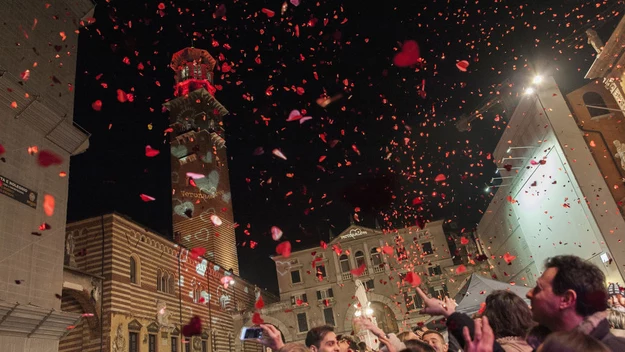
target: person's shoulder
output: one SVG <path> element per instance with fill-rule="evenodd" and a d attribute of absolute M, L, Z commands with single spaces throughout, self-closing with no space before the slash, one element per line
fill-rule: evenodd
<path fill-rule="evenodd" d="M 617 336 L 610 332 L 609 333 L 605 335 L 603 339 L 601 339 L 601 341 L 614 351 L 625 351 L 625 337 Z"/>

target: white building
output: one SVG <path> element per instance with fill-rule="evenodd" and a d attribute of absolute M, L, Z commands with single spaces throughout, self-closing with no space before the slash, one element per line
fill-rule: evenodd
<path fill-rule="evenodd" d="M 456 275 L 458 266 L 454 264 L 443 227 L 443 221 L 436 221 L 428 224 L 424 229 L 408 228 L 387 234 L 379 230 L 352 225 L 326 245 L 294 252 L 287 258 L 280 256 L 273 257 L 276 267 L 280 292 L 280 302 L 266 306 L 261 312 L 263 319 L 279 328 L 287 341 L 303 341 L 309 328 L 325 324 L 333 325 L 337 334 L 352 334 L 352 319 L 367 308 L 359 306 L 355 293 L 355 279 L 361 280 L 367 289 L 367 297 L 371 304 L 371 312 L 380 327 L 388 333 L 413 329 L 419 322 L 424 322 L 430 317 L 418 314 L 422 305 L 413 287 L 402 279 L 410 270 L 418 275 L 422 282 L 421 288 L 430 292 L 433 296 L 456 295 L 463 280 L 477 267 L 468 264 L 457 271 L 469 270 Z M 357 268 L 364 269 L 361 275 L 356 277 L 352 271 Z"/>
<path fill-rule="evenodd" d="M 553 78 L 549 77 L 534 86 L 534 92 L 525 95 L 514 112 L 493 154 L 499 171 L 494 177 L 499 183 L 491 187 L 490 191 L 496 193 L 478 226 L 478 235 L 491 258 L 491 262 L 500 280 L 533 286 L 542 269 L 546 258 L 561 254 L 573 254 L 588 260 L 603 269 L 609 282 L 622 282 L 625 266 L 625 246 L 620 242 L 625 236 L 625 222 L 611 190 L 624 184 L 607 184 L 595 158 L 600 150 L 590 150 L 596 145 L 576 124 L 578 116 L 573 114 Z M 577 101 L 568 101 L 573 106 L 577 106 Z M 609 149 L 606 154 L 611 157 Z"/>
<path fill-rule="evenodd" d="M 88 146 L 88 134 L 73 123 L 75 73 L 79 26 L 92 16 L 94 4 L 88 0 L 53 0 L 45 2 L 33 1 L 3 1 L 0 20 L 4 24 L 0 49 L 0 143 L 3 147 L 0 166 L 0 351 L 57 351 L 60 338 L 76 320 L 80 318 L 80 314 L 60 312 L 65 245 L 65 229 L 70 156 L 83 152 Z M 37 161 L 44 151 L 54 153 L 60 160 L 47 167 L 40 166 Z"/>

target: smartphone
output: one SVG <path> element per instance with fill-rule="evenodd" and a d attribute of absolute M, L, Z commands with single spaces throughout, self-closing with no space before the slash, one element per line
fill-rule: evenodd
<path fill-rule="evenodd" d="M 263 335 L 263 331 L 261 327 L 256 326 L 254 327 L 244 327 L 241 332 L 240 340 L 250 340 L 261 339 Z"/>

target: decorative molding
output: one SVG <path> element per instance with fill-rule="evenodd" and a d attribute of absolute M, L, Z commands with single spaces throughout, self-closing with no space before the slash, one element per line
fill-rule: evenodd
<path fill-rule="evenodd" d="M 128 330 L 131 331 L 141 331 L 141 330 L 143 326 L 135 319 L 129 323 L 128 324 Z"/>
<path fill-rule="evenodd" d="M 147 331 L 151 333 L 158 333 L 160 329 L 159 325 L 157 323 L 153 322 L 147 326 Z"/>

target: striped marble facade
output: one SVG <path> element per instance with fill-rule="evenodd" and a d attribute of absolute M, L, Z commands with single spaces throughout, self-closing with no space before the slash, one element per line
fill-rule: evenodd
<path fill-rule="evenodd" d="M 95 351 L 131 351 L 131 332 L 137 340 L 137 351 L 151 352 L 150 343 L 155 343 L 155 352 L 208 351 L 263 351 L 260 345 L 253 343 L 242 343 L 239 339 L 240 327 L 251 324 L 244 318 L 252 309 L 259 294 L 266 303 L 277 302 L 277 297 L 259 289 L 239 277 L 227 273 L 224 269 L 201 258 L 195 258 L 191 252 L 118 214 L 109 214 L 68 224 L 66 231 L 74 236 L 77 269 L 87 273 L 104 277 L 102 297 L 102 330 L 90 326 L 84 320 L 61 341 L 60 352 Z M 198 341 L 186 342 L 180 332 L 192 317 L 197 315 L 203 320 L 202 335 L 194 338 Z M 80 306 L 71 297 L 63 296 L 62 310 L 80 312 Z M 135 267 L 134 284 L 131 280 L 131 259 Z M 235 281 L 226 288 L 223 282 Z"/>

